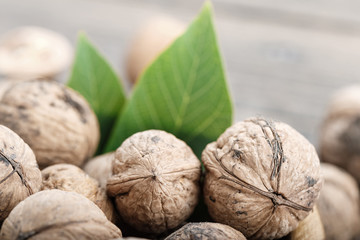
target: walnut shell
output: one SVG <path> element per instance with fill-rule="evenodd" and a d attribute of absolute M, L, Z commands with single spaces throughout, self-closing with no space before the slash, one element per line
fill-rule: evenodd
<path fill-rule="evenodd" d="M 182 22 L 172 17 L 168 16 L 159 16 L 149 20 L 146 25 L 143 26 L 135 36 L 132 42 L 127 58 L 127 73 L 131 82 L 135 83 L 140 75 L 147 66 L 180 35 L 184 32 L 186 25 Z"/>
<path fill-rule="evenodd" d="M 15 133 L 6 127 L 1 125 L 0 126 L 0 222 L 2 222 L 9 214 L 12 209 L 20 202 L 30 195 L 39 191 L 41 186 L 41 174 L 36 161 L 34 153 L 26 143 Z"/>
<path fill-rule="evenodd" d="M 83 196 L 74 192 L 67 192 L 55 189 L 53 190 L 47 190 L 39 192 L 27 198 L 16 206 L 5 221 L 1 229 L 0 235 L 0 239 L 4 240 L 23 239 L 34 239 L 38 240 L 53 239 L 62 239 L 66 240 L 77 239 L 104 239 L 104 240 L 121 237 L 121 231 L 107 219 L 103 212 L 92 202 Z"/>
<path fill-rule="evenodd" d="M 342 89 L 335 93 L 331 99 L 329 108 L 322 125 L 320 136 L 320 143 L 319 145 L 320 157 L 322 161 L 334 164 L 346 170 L 360 183 L 360 102 L 360 85 L 358 86 L 352 86 Z"/>
<path fill-rule="evenodd" d="M 100 185 L 106 187 L 107 179 L 111 177 L 112 175 L 112 162 L 115 156 L 115 152 L 109 152 L 111 153 L 106 153 L 98 156 L 89 160 L 85 165 L 83 169 L 88 174 L 92 177 L 99 181 Z"/>
<path fill-rule="evenodd" d="M 73 90 L 55 82 L 43 81 L 27 81 L 18 83 L 13 86 L 5 92 L 0 102 L 0 123 L 10 128 L 22 137 L 26 143 L 27 142 L 34 152 L 40 168 L 59 163 L 70 163 L 79 166 L 88 158 L 92 156 L 96 149 L 99 139 L 99 127 L 96 117 L 85 99 Z"/>
<path fill-rule="evenodd" d="M 152 233 L 157 234 L 176 227 L 190 216 L 198 202 L 199 192 L 199 181 L 201 172 L 200 167 L 200 162 L 189 147 L 182 141 L 178 139 L 173 135 L 160 130 L 149 130 L 134 134 L 123 142 L 116 152 L 113 164 L 113 176 L 108 180 L 107 185 L 108 194 L 115 198 L 116 206 L 119 214 L 124 221 L 139 231 L 146 233 Z"/>
<path fill-rule="evenodd" d="M 189 223 L 167 237 L 166 236 L 165 240 L 176 240 L 180 239 L 185 240 L 190 240 L 194 239 L 201 240 L 225 240 L 223 239 L 232 240 L 247 240 L 242 233 L 227 225 L 222 224 L 218 223 L 204 222 L 199 222 L 197 223 Z"/>
<path fill-rule="evenodd" d="M 0 43 L 0 71 L 3 75 L 19 77 L 51 77 L 63 71 L 70 65 L 73 54 L 73 50 L 69 41 L 63 36 L 51 30 L 33 26 L 28 26 L 15 29 L 1 36 Z"/>
<path fill-rule="evenodd" d="M 359 232 L 360 228 L 359 196 L 359 191 L 358 186 L 354 178 L 344 171 L 331 164 L 322 163 L 321 166 L 324 178 L 324 185 L 320 193 L 320 197 L 318 203 L 318 207 L 321 218 L 324 225 L 327 240 L 350 240 Z"/>
<path fill-rule="evenodd" d="M 110 221 L 115 221 L 115 211 L 111 200 L 107 197 L 106 193 L 105 188 L 101 188 L 97 180 L 94 179 L 88 175 L 81 169 L 76 166 L 69 164 L 56 164 L 46 168 L 41 171 L 43 179 L 43 183 L 42 188 L 44 190 L 57 189 L 72 192 L 76 192 L 84 196 L 89 199 L 97 205 L 105 214 Z"/>
<path fill-rule="evenodd" d="M 215 221 L 229 225 L 242 232 L 248 239 L 271 239 L 283 237 L 296 228 L 300 220 L 304 219 L 309 213 L 318 197 L 322 184 L 319 159 L 313 146 L 300 134 L 285 123 L 273 122 L 258 118 L 252 118 L 235 124 L 226 130 L 215 142 L 208 144 L 202 154 L 202 160 L 206 169 L 204 188 L 204 196 L 210 215 Z"/>

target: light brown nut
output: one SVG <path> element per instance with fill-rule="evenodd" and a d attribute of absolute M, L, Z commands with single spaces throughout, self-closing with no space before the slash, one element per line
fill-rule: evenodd
<path fill-rule="evenodd" d="M 229 225 L 242 232 L 248 239 L 270 239 L 279 238 L 286 235 L 297 227 L 299 221 L 306 217 L 311 210 L 318 197 L 322 184 L 319 159 L 313 146 L 300 134 L 285 123 L 268 121 L 260 118 L 251 118 L 233 125 L 220 136 L 216 142 L 208 144 L 202 154 L 202 160 L 206 169 L 204 188 L 204 196 L 210 215 L 215 221 Z"/>
<path fill-rule="evenodd" d="M 190 240 L 194 239 L 199 240 L 225 240 L 223 239 L 232 240 L 247 240 L 242 233 L 227 225 L 222 224 L 218 223 L 204 222 L 199 222 L 197 223 L 189 223 L 167 237 L 166 236 L 165 240 L 176 240 L 180 239 L 185 240 Z"/>
<path fill-rule="evenodd" d="M 107 197 L 106 193 L 105 188 L 101 188 L 97 180 L 94 179 L 88 175 L 81 169 L 76 166 L 69 164 L 56 164 L 46 168 L 41 171 L 43 180 L 42 190 L 58 189 L 65 191 L 74 192 L 78 193 L 84 196 L 89 199 L 97 205 L 105 214 L 110 221 L 114 221 L 115 215 L 115 211 L 111 200 Z"/>
<path fill-rule="evenodd" d="M 46 190 L 37 193 L 27 198 L 16 206 L 5 221 L 1 229 L 0 236 L 1 240 L 27 239 L 46 240 L 44 239 L 77 240 L 93 239 L 106 240 L 123 236 L 120 230 L 108 220 L 101 210 L 92 202 L 83 196 L 74 192 L 67 192 L 59 190 Z"/>
<path fill-rule="evenodd" d="M 70 163 L 79 166 L 88 158 L 92 156 L 96 149 L 99 139 L 99 129 L 97 118 L 84 98 L 74 91 L 56 82 L 40 81 L 29 81 L 17 83 L 5 92 L 0 102 L 0 123 L 10 128 L 14 131 L 27 142 L 34 152 L 40 168 L 59 163 Z"/>
<path fill-rule="evenodd" d="M 322 124 L 319 148 L 321 161 L 328 162 L 334 164 L 346 170 L 360 183 L 360 102 L 360 85 L 358 86 L 351 86 L 340 90 L 334 94 L 330 101 L 329 108 Z"/>
<path fill-rule="evenodd" d="M 20 202 L 30 195 L 39 191 L 41 186 L 41 174 L 36 162 L 36 160 L 33 152 L 27 144 L 15 133 L 6 127 L 1 125 L 0 126 L 0 222 L 2 222 L 9 214 L 12 209 Z"/>
<path fill-rule="evenodd" d="M 33 26 L 28 26 L 15 29 L 1 36 L 0 41 L 0 73 L 7 76 L 16 77 L 51 77 L 65 70 L 70 65 L 73 54 L 73 51 L 70 42 L 63 36 L 51 30 Z"/>
<path fill-rule="evenodd" d="M 92 177 L 99 181 L 99 182 L 102 187 L 106 187 L 106 183 L 108 178 L 112 176 L 112 163 L 115 156 L 115 152 L 111 152 L 109 153 L 103 154 L 89 160 L 85 165 L 83 169 L 88 174 Z"/>
<path fill-rule="evenodd" d="M 176 227 L 190 216 L 198 202 L 199 192 L 200 166 L 200 162 L 189 147 L 182 141 L 178 139 L 173 135 L 160 130 L 148 130 L 146 131 L 137 133 L 126 139 L 116 151 L 115 158 L 113 164 L 113 176 L 107 181 L 107 190 L 109 195 L 115 198 L 116 206 L 119 214 L 124 221 L 139 231 L 146 233 L 152 233 L 157 234 Z"/>
<path fill-rule="evenodd" d="M 168 16 L 159 16 L 149 20 L 138 32 L 134 38 L 127 57 L 127 71 L 129 78 L 132 83 L 136 82 L 143 71 L 148 65 L 180 35 L 184 32 L 186 25 L 182 22 L 172 17 Z"/>
<path fill-rule="evenodd" d="M 331 164 L 322 163 L 321 166 L 324 178 L 324 185 L 320 193 L 320 197 L 318 203 L 318 207 L 321 218 L 324 225 L 327 240 L 351 240 L 359 232 L 360 228 L 359 196 L 359 191 L 358 186 L 354 178 L 344 171 Z"/>

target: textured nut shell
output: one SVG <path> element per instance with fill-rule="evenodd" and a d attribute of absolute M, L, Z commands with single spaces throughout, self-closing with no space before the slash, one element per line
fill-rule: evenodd
<path fill-rule="evenodd" d="M 149 130 L 143 132 L 137 133 L 126 139 L 116 152 L 113 164 L 113 176 L 108 180 L 107 185 L 108 194 L 116 198 L 116 207 L 123 220 L 139 231 L 151 233 L 161 233 L 168 229 L 172 229 L 176 227 L 189 217 L 193 211 L 198 201 L 199 194 L 200 162 L 189 147 L 183 142 L 171 134 L 158 130 Z"/>
<path fill-rule="evenodd" d="M 319 200 L 317 205 L 324 225 L 327 240 L 351 240 L 360 229 L 359 194 L 358 186 L 355 180 L 349 174 L 333 165 L 322 163 L 321 166 L 324 178 L 324 185 L 321 191 Z"/>
<path fill-rule="evenodd" d="M 16 206 L 4 222 L 0 234 L 0 239 L 6 240 L 15 239 L 24 239 L 20 237 L 26 236 L 30 239 L 42 240 L 49 239 L 104 239 L 104 240 L 121 237 L 122 235 L 120 230 L 108 220 L 101 210 L 92 202 L 83 196 L 74 192 L 67 192 L 59 190 L 46 190 L 37 193 L 29 197 Z"/>
<path fill-rule="evenodd" d="M 30 195 L 40 190 L 41 184 L 41 174 L 36 162 L 34 154 L 28 145 L 15 133 L 6 127 L 1 125 L 0 126 L 0 149 L 1 153 L 0 158 L 0 223 L 8 216 L 10 212 L 18 203 L 26 198 Z M 15 168 L 17 170 L 11 176 L 11 174 Z"/>
<path fill-rule="evenodd" d="M 111 152 L 109 153 L 103 154 L 94 158 L 89 160 L 85 165 L 84 167 L 84 171 L 92 177 L 99 181 L 99 182 L 102 187 L 106 187 L 106 183 L 108 178 L 112 176 L 112 162 L 115 156 L 115 152 Z"/>
<path fill-rule="evenodd" d="M 147 66 L 149 64 L 185 30 L 185 24 L 178 20 L 168 16 L 161 16 L 149 20 L 147 24 L 141 29 L 134 38 L 127 58 L 127 71 L 131 82 L 135 83 L 142 72 Z"/>
<path fill-rule="evenodd" d="M 190 240 L 194 239 L 201 240 L 225 240 L 223 239 L 232 240 L 247 240 L 242 233 L 227 225 L 222 224 L 218 223 L 202 222 L 197 223 L 189 223 L 170 235 L 164 240 L 176 240 L 180 239 L 185 240 Z"/>
<path fill-rule="evenodd" d="M 82 170 L 76 166 L 69 164 L 56 164 L 46 168 L 41 171 L 43 179 L 43 184 L 42 189 L 44 190 L 57 189 L 70 192 L 75 192 L 80 194 L 91 200 L 93 202 L 103 211 L 109 220 L 113 221 L 114 215 L 114 209 L 113 205 L 111 201 L 107 196 L 104 188 L 100 188 L 98 181 L 94 179 L 88 175 Z"/>
<path fill-rule="evenodd" d="M 0 40 L 0 72 L 5 75 L 9 76 L 24 77 L 36 77 L 53 76 L 63 71 L 70 65 L 73 53 L 72 47 L 67 39 L 61 35 L 57 33 L 47 29 L 36 27 L 23 27 L 11 31 L 2 36 Z"/>
<path fill-rule="evenodd" d="M 291 240 L 307 240 L 311 239 L 316 240 L 325 240 L 325 234 L 323 225 L 317 208 L 316 205 L 315 205 L 312 211 L 306 218 L 301 221 L 296 229 L 292 232 L 291 233 Z"/>
<path fill-rule="evenodd" d="M 34 152 L 40 168 L 59 163 L 70 163 L 79 166 L 88 158 L 92 156 L 96 149 L 99 139 L 99 129 L 97 119 L 84 98 L 74 91 L 56 82 L 36 81 L 29 81 L 16 84 L 5 92 L 0 102 L 0 124 L 7 126 L 14 131 L 27 142 Z"/>
<path fill-rule="evenodd" d="M 286 124 L 280 122 L 270 123 L 263 120 L 254 118 L 240 122 L 227 129 L 215 142 L 208 144 L 202 155 L 202 159 L 207 172 L 204 187 L 204 196 L 210 215 L 218 222 L 232 226 L 242 232 L 247 238 L 256 239 L 272 239 L 284 236 L 296 228 L 299 221 L 307 216 L 318 196 L 322 183 L 319 160 L 313 146 L 298 132 Z M 271 178 L 274 167 L 273 159 L 274 155 L 273 148 L 277 142 L 282 149 L 277 148 L 279 158 L 283 152 L 284 159 L 276 158 L 282 164 L 278 175 Z M 274 140 L 275 136 L 268 125 L 273 127 L 280 141 Z"/>

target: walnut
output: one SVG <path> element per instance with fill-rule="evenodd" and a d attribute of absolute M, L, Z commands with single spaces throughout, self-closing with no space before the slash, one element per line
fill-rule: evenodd
<path fill-rule="evenodd" d="M 206 169 L 204 188 L 204 196 L 210 215 L 215 221 L 229 225 L 242 232 L 248 239 L 270 239 L 279 238 L 286 235 L 297 227 L 298 223 L 308 215 L 318 197 L 322 184 L 319 159 L 313 146 L 300 134 L 285 123 L 268 121 L 260 118 L 251 118 L 233 125 L 220 136 L 216 142 L 208 144 L 202 154 L 202 160 Z"/>
<path fill-rule="evenodd" d="M 113 159 L 115 156 L 115 152 L 111 152 L 109 153 L 103 154 L 94 158 L 89 160 L 85 165 L 83 169 L 88 174 L 92 177 L 99 181 L 100 185 L 106 187 L 106 183 L 108 178 L 112 176 L 112 163 Z"/>
<path fill-rule="evenodd" d="M 26 78 L 29 77 L 52 77 L 62 72 L 70 65 L 73 54 L 73 51 L 70 42 L 63 36 L 51 30 L 38 27 L 28 26 L 15 29 L 1 36 L 0 43 L 0 72 L 4 75 L 14 77 Z"/>
<path fill-rule="evenodd" d="M 1 229 L 0 235 L 0 239 L 4 240 L 21 239 L 34 239 L 38 240 L 53 239 L 62 239 L 66 240 L 77 239 L 106 239 L 118 238 L 122 236 L 121 231 L 107 219 L 103 212 L 91 201 L 78 193 L 72 192 L 67 192 L 55 189 L 53 190 L 47 190 L 39 192 L 27 198 L 16 206 L 5 221 Z"/>
<path fill-rule="evenodd" d="M 323 122 L 321 130 L 319 148 L 321 161 L 328 162 L 334 164 L 346 170 L 360 183 L 360 105 L 360 85 L 353 85 L 340 90 L 333 95 L 330 101 L 330 106 Z"/>
<path fill-rule="evenodd" d="M 185 240 L 190 240 L 194 239 L 201 240 L 222 240 L 226 239 L 231 240 L 247 240 L 242 233 L 227 225 L 222 224 L 218 223 L 204 222 L 199 222 L 197 223 L 189 223 L 170 235 L 164 240 L 176 240 L 180 239 Z"/>
<path fill-rule="evenodd" d="M 0 223 L 7 217 L 12 209 L 20 202 L 30 195 L 39 191 L 41 186 L 41 174 L 36 162 L 36 160 L 33 152 L 27 144 L 15 133 L 6 127 L 1 125 L 0 126 Z"/>
<path fill-rule="evenodd" d="M 105 188 L 101 188 L 99 182 L 88 175 L 82 170 L 76 166 L 69 164 L 56 164 L 46 168 L 41 171 L 43 179 L 43 183 L 42 188 L 44 190 L 57 189 L 72 192 L 76 192 L 84 196 L 94 202 L 105 214 L 110 221 L 115 221 L 115 212 L 113 204 L 106 194 Z"/>
<path fill-rule="evenodd" d="M 199 182 L 201 171 L 200 166 L 200 162 L 189 147 L 182 141 L 178 139 L 173 135 L 160 130 L 149 130 L 137 133 L 126 139 L 116 151 L 112 169 L 113 175 L 107 182 L 107 190 L 109 195 L 115 197 L 116 206 L 119 214 L 125 222 L 139 231 L 146 233 L 158 234 L 170 229 L 175 228 L 190 216 L 198 202 L 199 192 Z"/>
<path fill-rule="evenodd" d="M 350 240 L 359 232 L 360 228 L 359 196 L 359 191 L 358 186 L 354 178 L 344 171 L 331 164 L 322 163 L 321 166 L 324 177 L 324 185 L 321 191 L 318 203 L 319 212 L 324 226 L 327 240 Z"/>
<path fill-rule="evenodd" d="M 309 215 L 301 221 L 300 222 L 298 226 L 295 230 L 291 232 L 290 236 L 290 240 L 305 240 L 312 239 L 321 240 L 325 240 L 325 234 L 324 227 L 321 220 L 317 206 L 315 205 Z"/>
<path fill-rule="evenodd" d="M 27 81 L 18 83 L 14 85 L 4 93 L 0 103 L 0 123 L 10 128 L 22 137 L 26 143 L 27 142 L 34 152 L 40 168 L 59 163 L 70 163 L 79 166 L 88 158 L 92 156 L 96 149 L 99 139 L 99 127 L 96 117 L 92 111 L 84 98 L 74 91 L 56 82 L 42 81 Z"/>

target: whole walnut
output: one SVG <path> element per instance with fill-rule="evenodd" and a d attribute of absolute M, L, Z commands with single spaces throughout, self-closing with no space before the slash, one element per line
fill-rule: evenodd
<path fill-rule="evenodd" d="M 34 152 L 40 168 L 59 163 L 70 163 L 79 166 L 88 158 L 92 156 L 96 149 L 99 139 L 99 128 L 97 119 L 90 107 L 84 98 L 74 91 L 56 82 L 44 81 L 27 81 L 15 84 L 4 93 L 0 101 L 0 123 L 10 128 L 14 131 L 27 142 Z"/>
<path fill-rule="evenodd" d="M 320 193 L 320 197 L 318 203 L 319 212 L 323 223 L 327 240 L 351 240 L 359 232 L 360 228 L 359 194 L 359 188 L 354 178 L 343 170 L 331 164 L 322 163 L 321 166 L 324 177 L 324 185 Z"/>
<path fill-rule="evenodd" d="M 99 181 L 100 185 L 106 187 L 106 183 L 108 178 L 112 176 L 112 163 L 115 156 L 115 152 L 109 152 L 111 153 L 106 153 L 98 156 L 89 160 L 85 165 L 83 169 L 88 174 L 92 177 Z"/>
<path fill-rule="evenodd" d="M 124 221 L 137 230 L 144 233 L 158 234 L 177 227 L 190 216 L 198 202 L 200 190 L 199 183 L 201 171 L 200 166 L 200 162 L 189 147 L 181 140 L 177 139 L 174 135 L 168 133 L 160 130 L 147 130 L 133 135 L 126 139 L 116 151 L 112 169 L 113 175 L 107 182 L 107 191 L 110 196 L 115 197 L 115 201 L 118 212 Z"/>
<path fill-rule="evenodd" d="M 210 215 L 215 221 L 229 225 L 240 231 L 249 239 L 268 239 L 281 238 L 296 228 L 300 220 L 304 219 L 309 213 L 318 197 L 322 184 L 319 160 L 314 147 L 298 132 L 285 123 L 269 121 L 261 118 L 251 118 L 230 127 L 215 142 L 208 144 L 202 154 L 202 160 L 206 169 L 204 188 L 204 196 Z"/>
<path fill-rule="evenodd" d="M 182 227 L 178 230 L 167 237 L 165 240 L 176 240 L 180 239 L 185 240 L 190 240 L 194 239 L 199 240 L 225 240 L 223 239 L 232 240 L 247 240 L 242 233 L 227 225 L 222 224 L 218 223 L 206 222 L 198 222 L 196 223 L 189 223 Z"/>
<path fill-rule="evenodd" d="M 121 231 L 107 219 L 103 212 L 91 201 L 78 193 L 72 192 L 67 192 L 55 189 L 53 190 L 47 190 L 39 192 L 29 197 L 17 205 L 12 211 L 7 219 L 5 220 L 0 233 L 0 239 L 4 240 L 27 239 L 45 240 L 46 239 L 72 240 L 83 239 L 93 239 L 106 240 L 123 236 Z"/>
<path fill-rule="evenodd" d="M 42 190 L 46 190 L 55 189 L 72 192 L 76 192 L 84 196 L 89 199 L 97 205 L 105 214 L 110 221 L 115 221 L 115 212 L 113 204 L 106 194 L 106 189 L 101 187 L 98 181 L 88 175 L 81 169 L 74 165 L 68 164 L 56 164 L 46 168 L 41 171 L 43 180 Z"/>
<path fill-rule="evenodd" d="M 30 195 L 39 191 L 41 186 L 41 173 L 39 169 L 33 152 L 30 148 L 16 133 L 4 126 L 0 125 L 0 223 L 7 217 L 12 209 L 20 202 Z"/>
<path fill-rule="evenodd" d="M 320 136 L 320 143 L 319 145 L 320 157 L 322 161 L 334 164 L 346 170 L 360 183 L 360 85 L 354 85 L 339 90 L 332 96 L 327 113 L 322 124 Z"/>

